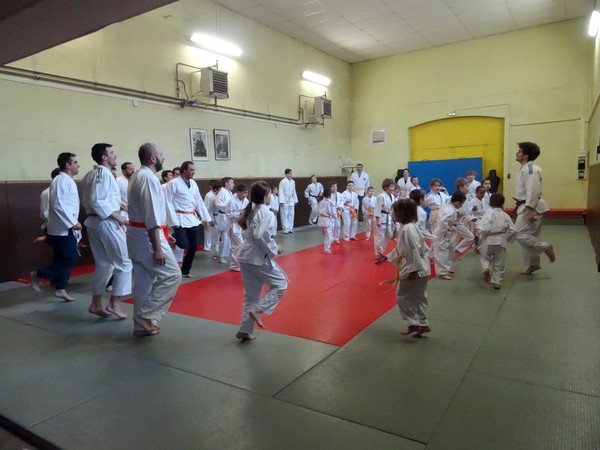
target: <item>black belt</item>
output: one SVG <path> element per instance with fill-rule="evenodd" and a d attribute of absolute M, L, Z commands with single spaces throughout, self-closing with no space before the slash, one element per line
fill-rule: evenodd
<path fill-rule="evenodd" d="M 226 212 L 219 210 L 218 209 L 218 213 L 222 214 L 226 214 Z"/>
<path fill-rule="evenodd" d="M 381 213 L 387 214 L 391 214 L 390 213 L 389 211 L 381 210 Z"/>
<path fill-rule="evenodd" d="M 311 197 L 317 198 L 319 197 L 311 194 L 308 195 Z"/>
<path fill-rule="evenodd" d="M 517 208 L 522 205 L 526 203 L 526 200 L 522 200 L 514 199 L 516 202 L 516 206 Z"/>

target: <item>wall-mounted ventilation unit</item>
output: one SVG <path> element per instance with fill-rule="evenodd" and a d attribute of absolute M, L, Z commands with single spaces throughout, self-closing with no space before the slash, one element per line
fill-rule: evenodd
<path fill-rule="evenodd" d="M 332 101 L 324 97 L 316 97 L 314 105 L 315 116 L 324 119 L 332 119 Z"/>
<path fill-rule="evenodd" d="M 227 72 L 222 72 L 210 67 L 201 69 L 201 77 L 200 84 L 202 95 L 205 97 L 220 99 L 229 99 L 228 90 L 228 76 Z"/>
<path fill-rule="evenodd" d="M 373 130 L 372 133 L 372 143 L 375 144 L 381 144 L 385 143 L 386 137 L 386 131 L 384 130 Z"/>

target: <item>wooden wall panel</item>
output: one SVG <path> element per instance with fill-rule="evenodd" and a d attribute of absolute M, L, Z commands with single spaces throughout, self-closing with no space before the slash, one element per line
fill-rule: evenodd
<path fill-rule="evenodd" d="M 50 185 L 50 181 L 6 182 L 0 182 L 0 282 L 10 281 L 29 276 L 30 272 L 49 263 L 52 258 L 52 252 L 50 246 L 43 244 L 33 244 L 35 237 L 42 235 L 41 222 L 39 215 L 39 201 L 41 192 Z M 310 209 L 303 195 L 304 190 L 311 180 L 307 178 L 295 178 L 299 202 L 296 209 L 295 226 L 307 226 Z M 79 262 L 80 265 L 93 263 L 93 256 L 88 244 L 85 226 L 82 242 L 84 246 L 80 249 L 82 256 Z M 338 181 L 338 190 L 342 192 L 345 188 L 345 177 L 323 177 L 318 180 L 325 186 L 334 181 Z M 197 180 L 203 197 L 208 190 L 208 179 Z M 236 184 L 243 183 L 249 186 L 258 179 L 241 178 L 235 180 Z M 273 185 L 277 185 L 282 178 L 265 178 L 264 180 Z M 85 212 L 81 210 L 80 219 L 82 225 L 85 220 Z M 200 228 L 200 243 L 203 238 L 202 226 Z"/>
<path fill-rule="evenodd" d="M 587 216 L 586 220 L 592 244 L 594 248 L 596 256 L 596 264 L 600 273 L 600 164 L 596 164 L 589 167 L 588 193 Z"/>

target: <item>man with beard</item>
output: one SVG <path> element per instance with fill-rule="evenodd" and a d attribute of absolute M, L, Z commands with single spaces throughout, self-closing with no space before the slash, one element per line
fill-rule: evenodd
<path fill-rule="evenodd" d="M 128 195 L 129 225 L 127 233 L 127 241 L 130 257 L 133 263 L 134 327 L 134 336 L 139 337 L 159 334 L 159 322 L 168 310 L 181 281 L 181 273 L 167 239 L 167 214 L 164 194 L 155 172 L 162 170 L 164 158 L 162 150 L 154 144 L 146 143 L 141 146 L 138 153 L 141 166 L 132 176 L 129 185 Z"/>

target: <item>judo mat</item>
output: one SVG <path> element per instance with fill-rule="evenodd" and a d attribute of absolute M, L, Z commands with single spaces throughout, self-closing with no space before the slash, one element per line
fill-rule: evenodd
<path fill-rule="evenodd" d="M 394 279 L 395 269 L 390 263 L 379 266 L 374 264 L 373 240 L 365 241 L 363 233 L 361 240 L 332 245 L 333 255 L 325 255 L 321 245 L 278 257 L 276 261 L 285 271 L 289 280 L 288 289 L 271 316 L 262 315 L 266 331 L 298 337 L 339 346 L 343 345 L 396 305 L 394 292 L 395 288 L 388 284 L 379 285 L 380 281 Z M 170 312 L 232 324 L 239 324 L 243 302 L 243 285 L 240 273 L 230 271 L 181 285 L 170 308 Z"/>

